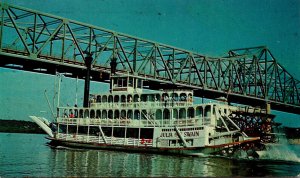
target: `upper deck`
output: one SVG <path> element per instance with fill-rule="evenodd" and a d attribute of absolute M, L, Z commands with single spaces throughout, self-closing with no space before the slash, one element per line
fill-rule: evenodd
<path fill-rule="evenodd" d="M 113 76 L 111 79 L 111 85 L 110 92 L 103 94 L 98 94 L 90 95 L 90 103 L 89 107 L 59 107 L 58 110 L 57 121 L 61 123 L 74 124 L 95 124 L 120 126 L 120 125 L 144 127 L 147 126 L 157 127 L 155 126 L 190 125 L 216 125 L 216 121 L 215 117 L 219 117 L 220 114 L 227 115 L 233 110 L 236 110 L 236 107 L 230 106 L 224 101 L 215 103 L 197 104 L 193 104 L 193 91 L 186 89 L 177 89 L 153 91 L 142 92 L 143 81 L 137 78 L 126 76 L 125 77 Z"/>
<path fill-rule="evenodd" d="M 112 76 L 111 79 L 110 92 L 105 94 L 90 94 L 90 108 L 104 108 L 115 107 L 124 108 L 139 107 L 143 108 L 148 107 L 156 107 L 154 106 L 163 107 L 189 106 L 191 106 L 193 102 L 193 91 L 188 89 L 178 89 L 154 91 L 149 91 L 143 92 L 143 82 L 141 79 L 130 76 Z"/>

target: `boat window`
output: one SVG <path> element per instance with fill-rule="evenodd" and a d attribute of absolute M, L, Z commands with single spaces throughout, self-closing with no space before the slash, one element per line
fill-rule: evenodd
<path fill-rule="evenodd" d="M 201 117 L 203 117 L 203 108 L 200 106 L 199 105 L 196 109 L 196 116 Z"/>
<path fill-rule="evenodd" d="M 88 132 L 88 126 L 81 126 L 79 127 L 78 128 L 78 133 L 81 134 L 87 134 Z"/>
<path fill-rule="evenodd" d="M 107 112 L 108 111 L 104 110 L 102 112 L 102 117 L 103 119 L 107 119 Z"/>
<path fill-rule="evenodd" d="M 107 102 L 107 97 L 108 96 L 104 95 L 102 97 L 102 102 Z"/>
<path fill-rule="evenodd" d="M 177 109 L 173 109 L 173 119 L 178 119 L 178 110 Z"/>
<path fill-rule="evenodd" d="M 75 109 L 74 112 L 74 117 L 77 118 L 78 118 L 78 109 Z"/>
<path fill-rule="evenodd" d="M 121 110 L 121 119 L 127 119 L 126 116 L 126 111 L 125 110 Z"/>
<path fill-rule="evenodd" d="M 89 118 L 89 110 L 87 108 L 84 113 L 84 118 Z"/>
<path fill-rule="evenodd" d="M 140 99 L 139 95 L 135 94 L 137 95 L 134 95 L 134 102 L 139 102 L 140 100 Z"/>
<path fill-rule="evenodd" d="M 118 78 L 118 85 L 116 86 L 121 87 L 122 87 L 122 78 Z"/>
<path fill-rule="evenodd" d="M 133 114 L 132 110 L 128 110 L 127 113 L 127 115 L 128 119 L 132 119 L 133 118 Z"/>
<path fill-rule="evenodd" d="M 121 127 L 114 127 L 113 130 L 113 136 L 115 137 L 124 138 L 125 136 L 125 128 Z"/>
<path fill-rule="evenodd" d="M 113 112 L 114 111 L 110 110 L 108 112 L 108 119 L 112 119 L 113 117 Z"/>
<path fill-rule="evenodd" d="M 134 119 L 139 120 L 140 118 L 140 111 L 139 110 L 135 110 L 134 113 Z"/>
<path fill-rule="evenodd" d="M 163 119 L 170 119 L 170 113 L 169 109 L 164 109 L 163 114 Z"/>
<path fill-rule="evenodd" d="M 127 87 L 127 79 L 125 78 L 123 78 L 123 83 L 122 87 Z"/>
<path fill-rule="evenodd" d="M 101 118 L 101 112 L 102 111 L 98 110 L 96 112 L 96 118 Z"/>
<path fill-rule="evenodd" d="M 141 101 L 143 102 L 147 102 L 147 99 L 148 95 L 144 94 L 142 94 L 141 97 Z"/>
<path fill-rule="evenodd" d="M 207 105 L 205 108 L 204 116 L 207 117 L 211 116 L 211 105 Z"/>
<path fill-rule="evenodd" d="M 157 109 L 156 112 L 156 118 L 157 120 L 161 120 L 162 118 L 162 111 L 159 109 Z"/>
<path fill-rule="evenodd" d="M 173 101 L 178 101 L 178 94 L 173 92 L 171 95 L 171 97 Z"/>
<path fill-rule="evenodd" d="M 79 117 L 82 118 L 83 118 L 83 110 L 81 108 L 79 111 Z"/>
<path fill-rule="evenodd" d="M 70 125 L 66 126 L 68 127 L 68 132 L 69 134 L 73 134 L 77 132 L 77 126 L 75 125 Z M 78 131 L 79 133 L 79 130 Z"/>
<path fill-rule="evenodd" d="M 117 103 L 119 102 L 119 95 L 115 95 L 114 98 L 114 102 Z"/>
<path fill-rule="evenodd" d="M 90 113 L 90 118 L 95 118 L 96 114 L 95 116 L 95 110 L 91 110 Z"/>
<path fill-rule="evenodd" d="M 186 101 L 187 97 L 186 93 L 181 93 L 180 96 L 180 101 Z"/>
<path fill-rule="evenodd" d="M 118 83 L 118 79 L 112 79 L 113 86 L 116 87 L 117 87 Z"/>
<path fill-rule="evenodd" d="M 164 100 L 168 100 L 169 96 L 168 93 L 163 93 L 162 96 L 163 101 Z"/>
<path fill-rule="evenodd" d="M 68 116 L 67 109 L 64 109 L 62 115 L 63 113 L 62 117 L 67 117 Z"/>
<path fill-rule="evenodd" d="M 119 119 L 120 117 L 120 115 L 119 110 L 115 110 L 114 113 L 114 117 L 115 119 Z"/>
<path fill-rule="evenodd" d="M 141 134 L 140 138 L 143 139 L 143 138 L 146 139 L 153 139 L 153 128 L 141 128 L 141 131 L 140 136 Z"/>
<path fill-rule="evenodd" d="M 156 94 L 154 97 L 153 101 L 157 102 L 160 101 L 160 97 L 161 98 L 159 94 Z"/>
<path fill-rule="evenodd" d="M 108 97 L 108 102 L 111 103 L 113 102 L 113 97 L 114 96 L 110 95 Z"/>
<path fill-rule="evenodd" d="M 110 127 L 102 127 L 102 130 L 105 136 L 107 137 L 111 137 L 112 135 L 112 128 Z"/>
<path fill-rule="evenodd" d="M 99 94 L 97 97 L 97 102 L 101 102 L 101 96 Z"/>
<path fill-rule="evenodd" d="M 195 112 L 194 108 L 189 108 L 188 111 L 188 118 L 194 118 L 195 114 Z"/>
<path fill-rule="evenodd" d="M 89 133 L 89 135 L 94 136 L 98 136 L 99 134 L 99 127 L 95 126 L 90 126 Z"/>
<path fill-rule="evenodd" d="M 125 103 L 126 101 L 126 96 L 125 95 L 121 95 L 121 102 Z"/>
<path fill-rule="evenodd" d="M 213 108 L 213 115 L 217 114 L 216 113 L 216 105 L 214 105 Z M 219 112 L 220 112 L 220 111 L 219 110 Z"/>
<path fill-rule="evenodd" d="M 127 128 L 126 138 L 139 138 L 139 128 Z"/>
<path fill-rule="evenodd" d="M 130 77 L 128 82 L 128 86 L 131 87 L 133 87 L 133 79 L 134 78 Z"/>
<path fill-rule="evenodd" d="M 137 79 L 137 88 L 142 88 L 142 80 L 141 79 Z"/>
<path fill-rule="evenodd" d="M 130 102 L 130 104 L 133 100 L 132 95 L 128 95 L 127 98 L 127 102 Z"/>
<path fill-rule="evenodd" d="M 179 111 L 179 118 L 181 119 L 185 119 L 186 117 L 186 110 L 183 108 L 182 107 Z"/>

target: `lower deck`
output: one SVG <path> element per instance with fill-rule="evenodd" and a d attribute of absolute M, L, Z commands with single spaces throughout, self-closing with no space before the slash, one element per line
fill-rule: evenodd
<path fill-rule="evenodd" d="M 91 141 L 87 142 L 83 142 L 70 140 L 47 138 L 52 141 L 48 144 L 52 147 L 55 147 L 60 146 L 72 148 L 87 149 L 109 150 L 114 151 L 136 152 L 144 152 L 149 153 L 164 154 L 185 155 L 194 155 L 192 156 L 207 155 L 212 154 L 220 152 L 223 148 L 208 148 L 204 147 L 198 148 L 161 148 L 153 147 L 141 144 L 140 146 L 136 146 L 119 144 L 115 145 L 99 143 L 95 143 Z M 140 142 L 136 142 L 137 144 Z"/>
<path fill-rule="evenodd" d="M 207 144 L 208 140 L 207 132 L 205 133 L 204 127 L 163 127 L 159 128 L 151 127 L 145 128 L 117 126 L 90 126 L 66 125 L 58 124 L 58 128 L 56 129 L 60 132 L 55 132 L 54 138 L 67 141 L 103 144 L 116 145 L 139 146 L 145 146 L 163 148 L 199 147 L 203 147 Z"/>

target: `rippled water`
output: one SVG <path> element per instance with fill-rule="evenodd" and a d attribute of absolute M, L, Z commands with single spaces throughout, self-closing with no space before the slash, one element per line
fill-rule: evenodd
<path fill-rule="evenodd" d="M 133 153 L 97 150 L 71 149 L 62 148 L 58 149 L 52 149 L 46 145 L 47 140 L 43 138 L 46 135 L 22 134 L 0 133 L 0 176 L 93 176 L 126 176 L 130 177 L 137 176 L 226 176 L 297 176 L 300 172 L 300 162 L 286 159 L 288 161 L 276 160 L 233 160 L 224 158 L 210 157 L 190 157 L 162 155 L 139 153 Z M 289 149 L 295 154 L 300 155 L 300 146 L 295 146 Z M 288 157 L 291 152 L 285 153 L 284 157 Z"/>

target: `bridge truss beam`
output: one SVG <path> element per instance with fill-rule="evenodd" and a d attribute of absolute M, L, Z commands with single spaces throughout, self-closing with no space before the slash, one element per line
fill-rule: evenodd
<path fill-rule="evenodd" d="M 92 54 L 93 59 L 92 66 L 92 72 L 93 80 L 103 81 L 108 78 L 110 71 L 110 62 L 112 58 L 117 59 L 117 73 L 128 73 L 145 79 L 150 88 L 169 88 L 180 87 L 191 88 L 195 90 L 195 95 L 200 97 L 213 98 L 221 96 L 227 96 L 231 102 L 254 105 L 262 105 L 269 102 L 274 109 L 300 114 L 299 81 L 286 71 L 283 66 L 278 63 L 270 51 L 265 46 L 232 50 L 228 51 L 228 56 L 218 58 L 210 57 L 186 50 L 116 32 L 91 25 L 12 5 L 1 3 L 0 22 L 0 67 L 12 67 L 16 65 L 22 65 L 21 70 L 42 71 L 53 74 L 57 70 L 71 72 L 75 76 L 85 69 L 84 60 L 86 54 Z"/>

